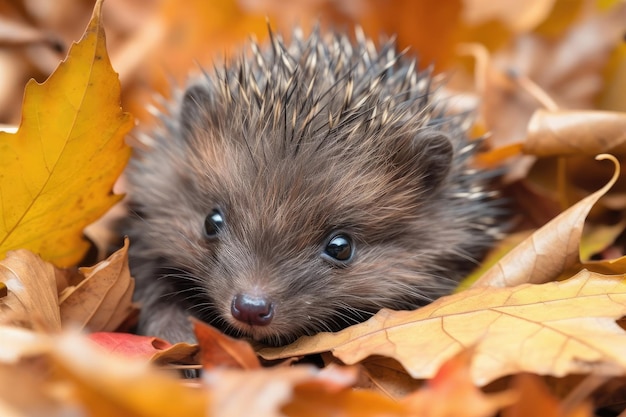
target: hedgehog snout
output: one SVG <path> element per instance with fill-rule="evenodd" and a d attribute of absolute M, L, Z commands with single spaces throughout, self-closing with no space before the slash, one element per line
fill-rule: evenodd
<path fill-rule="evenodd" d="M 237 320 L 243 323 L 253 326 L 266 326 L 270 324 L 274 316 L 274 303 L 266 297 L 262 296 L 253 296 L 241 293 L 234 296 L 231 305 L 231 315 Z"/>

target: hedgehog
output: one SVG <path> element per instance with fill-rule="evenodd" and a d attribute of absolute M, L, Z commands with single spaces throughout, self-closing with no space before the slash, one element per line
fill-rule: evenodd
<path fill-rule="evenodd" d="M 176 341 L 195 341 L 189 317 L 196 317 L 236 337 L 245 337 L 271 345 L 285 345 L 304 335 L 337 330 L 364 321 L 383 308 L 399 310 L 416 309 L 450 292 L 478 263 L 500 234 L 501 202 L 490 185 L 495 173 L 475 168 L 472 160 L 482 141 L 469 139 L 472 112 L 452 112 L 441 92 L 442 82 L 431 69 L 421 70 L 407 51 L 398 52 L 393 39 L 376 44 L 357 29 L 354 36 L 316 29 L 307 35 L 296 29 L 287 42 L 271 30 L 266 46 L 251 40 L 247 51 L 193 78 L 160 115 L 161 125 L 146 136 L 144 149 L 137 149 L 127 172 L 129 215 L 121 228 L 130 238 L 130 267 L 136 281 L 136 300 L 142 304 L 137 332 Z"/>

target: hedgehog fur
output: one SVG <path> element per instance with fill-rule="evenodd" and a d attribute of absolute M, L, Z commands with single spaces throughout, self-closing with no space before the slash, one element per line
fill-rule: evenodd
<path fill-rule="evenodd" d="M 236 336 L 248 337 L 278 346 L 303 335 L 331 331 L 365 320 L 381 308 L 414 309 L 450 292 L 461 278 L 474 268 L 499 233 L 500 202 L 485 185 L 494 174 L 474 169 L 470 162 L 480 142 L 467 139 L 472 120 L 469 114 L 451 114 L 438 92 L 441 84 L 429 70 L 419 71 L 415 60 L 397 51 L 392 40 L 377 47 L 357 29 L 354 42 L 347 36 L 315 30 L 306 37 L 297 29 L 288 43 L 270 31 L 270 41 L 264 48 L 252 41 L 249 52 L 195 78 L 161 117 L 163 124 L 147 137 L 147 149 L 137 151 L 127 173 L 131 214 L 123 224 L 123 232 L 131 237 L 130 262 L 137 284 L 136 299 L 142 303 L 139 332 L 163 337 L 173 342 L 194 340 L 187 316 L 196 316 Z"/>

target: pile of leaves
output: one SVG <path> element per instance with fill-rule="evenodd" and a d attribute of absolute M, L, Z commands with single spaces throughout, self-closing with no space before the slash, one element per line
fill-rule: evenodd
<path fill-rule="evenodd" d="M 622 320 L 626 313 L 626 272 L 625 241 L 626 183 L 620 174 L 626 155 L 626 2 L 557 1 L 501 2 L 430 2 L 396 1 L 381 9 L 376 1 L 327 2 L 295 1 L 288 7 L 273 0 L 219 3 L 189 0 L 187 9 L 167 0 L 141 10 L 145 23 L 130 31 L 113 11 L 122 3 L 109 0 L 114 38 L 109 47 L 120 66 L 122 85 L 110 63 L 99 0 L 81 41 L 71 47 L 66 58 L 42 85 L 30 80 L 25 88 L 19 130 L 0 133 L 0 412 L 1 416 L 63 415 L 118 416 L 224 415 L 295 416 L 561 416 L 619 415 L 626 403 L 626 334 Z M 459 291 L 416 311 L 381 311 L 370 320 L 338 332 L 305 337 L 284 348 L 252 347 L 248 342 L 229 338 L 200 322 L 194 323 L 199 345 L 179 344 L 125 333 L 137 315 L 127 257 L 128 245 L 91 267 L 88 252 L 93 243 L 83 237 L 84 229 L 105 214 L 122 196 L 111 192 L 131 154 L 125 139 L 135 124 L 126 107 L 149 126 L 151 117 L 143 111 L 146 90 L 169 94 L 162 79 L 165 72 L 182 81 L 192 62 L 214 57 L 217 49 L 234 44 L 247 32 L 265 33 L 263 13 L 276 21 L 277 30 L 290 26 L 298 9 L 309 17 L 323 11 L 321 22 L 359 22 L 368 33 L 397 32 L 399 46 L 414 45 L 425 62 L 435 61 L 439 70 L 455 67 L 447 87 L 458 108 L 478 107 L 475 135 L 489 133 L 488 148 L 475 163 L 503 170 L 501 189 L 513 204 L 514 228 Z M 0 45 L 20 51 L 24 73 L 30 61 L 42 72 L 46 66 L 24 50 L 43 48 L 56 55 L 63 46 L 63 31 L 54 36 L 35 25 L 0 19 L 0 28 L 15 28 L 11 35 L 0 33 Z M 19 7 L 0 6 L 0 17 L 29 12 L 26 3 Z M 180 380 L 179 371 L 203 368 L 201 379 Z M 8 125 L 16 115 L 1 105 L 9 95 L 0 92 L 0 112 Z M 107 247 L 106 235 L 92 228 L 88 236 L 102 247 Z M 77 0 L 74 13 L 87 9 Z M 188 63 L 183 69 L 162 63 Z M 416 19 L 424 23 L 421 31 L 414 28 Z"/>

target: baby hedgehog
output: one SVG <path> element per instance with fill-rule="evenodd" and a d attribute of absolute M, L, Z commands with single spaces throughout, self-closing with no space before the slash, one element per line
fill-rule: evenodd
<path fill-rule="evenodd" d="M 122 231 L 131 237 L 130 262 L 137 286 L 136 297 L 142 306 L 138 332 L 158 336 L 174 342 L 195 340 L 188 317 L 193 315 L 231 334 L 279 346 L 304 335 L 337 330 L 365 320 L 381 308 L 415 309 L 448 292 L 475 266 L 496 237 L 499 202 L 484 186 L 493 173 L 477 171 L 468 165 L 479 143 L 466 138 L 471 121 L 467 114 L 449 114 L 429 71 L 418 72 L 415 60 L 397 52 L 392 41 L 378 48 L 357 29 L 356 42 L 344 35 L 323 35 L 317 30 L 307 37 L 297 30 L 288 43 L 272 33 L 266 49 L 252 42 L 249 53 L 193 80 L 162 119 L 162 127 L 152 134 L 148 149 L 138 150 L 127 173 L 130 211 Z"/>

